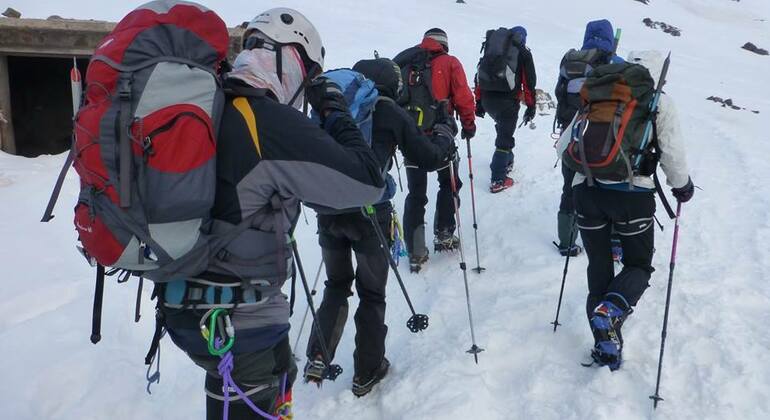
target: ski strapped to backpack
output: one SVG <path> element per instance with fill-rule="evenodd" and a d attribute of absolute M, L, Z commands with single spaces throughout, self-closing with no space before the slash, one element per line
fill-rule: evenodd
<path fill-rule="evenodd" d="M 485 91 L 512 92 L 516 87 L 516 74 L 520 49 L 524 43 L 519 32 L 515 33 L 510 29 L 501 27 L 495 30 L 487 30 L 486 39 L 480 48 L 483 55 L 478 64 L 478 79 L 479 87 Z"/>

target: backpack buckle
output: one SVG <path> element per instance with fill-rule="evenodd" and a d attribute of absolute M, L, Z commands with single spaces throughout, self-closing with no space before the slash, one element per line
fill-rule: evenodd
<path fill-rule="evenodd" d="M 117 86 L 118 88 L 118 97 L 123 101 L 131 101 L 132 95 L 131 91 L 132 81 L 132 77 L 124 74 L 119 78 Z"/>

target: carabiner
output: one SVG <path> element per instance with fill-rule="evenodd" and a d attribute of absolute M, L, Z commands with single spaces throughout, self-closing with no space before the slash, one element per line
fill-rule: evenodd
<path fill-rule="evenodd" d="M 204 316 L 200 322 L 201 334 L 206 341 L 209 353 L 214 356 L 221 356 L 228 352 L 233 346 L 235 338 L 235 331 L 230 317 L 226 309 L 222 308 L 217 308 L 208 311 Z M 221 332 L 223 340 L 226 336 L 226 340 L 220 348 L 217 348 L 216 343 L 217 336 L 216 332 L 217 326 L 217 318 L 224 313 L 225 329 Z M 207 316 L 209 322 L 207 328 L 205 323 Z"/>

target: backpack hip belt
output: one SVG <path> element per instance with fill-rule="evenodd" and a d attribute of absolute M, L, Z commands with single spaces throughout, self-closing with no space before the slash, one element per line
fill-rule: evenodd
<path fill-rule="evenodd" d="M 252 280 L 244 282 L 235 281 L 230 283 L 218 282 L 197 278 L 192 278 L 185 280 L 176 280 L 163 285 L 162 296 L 162 304 L 165 308 L 174 309 L 181 309 L 204 310 L 220 308 L 227 309 L 263 305 L 273 297 L 281 294 L 281 287 L 264 280 Z"/>

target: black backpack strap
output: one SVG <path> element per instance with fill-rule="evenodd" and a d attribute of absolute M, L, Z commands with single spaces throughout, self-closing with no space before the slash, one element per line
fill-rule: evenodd
<path fill-rule="evenodd" d="M 95 287 L 94 300 L 92 312 L 92 331 L 90 340 L 93 344 L 97 344 L 101 339 L 101 322 L 105 273 L 105 267 L 99 264 L 97 266 Z"/>
<path fill-rule="evenodd" d="M 676 214 L 668 201 L 659 179 L 657 172 L 657 165 L 659 158 L 659 150 L 650 154 L 649 158 L 655 159 L 654 163 L 655 167 L 652 175 L 656 192 L 668 215 L 672 220 L 676 218 Z M 654 115 L 652 125 L 653 128 L 652 141 L 650 145 L 650 149 L 658 149 L 658 141 L 656 117 Z"/>

